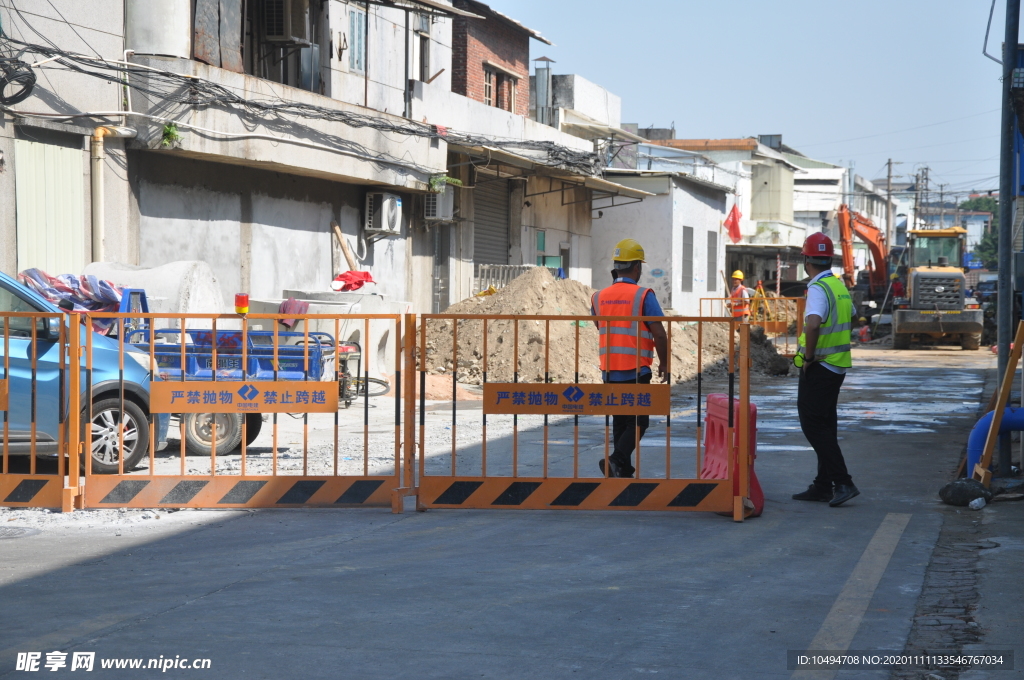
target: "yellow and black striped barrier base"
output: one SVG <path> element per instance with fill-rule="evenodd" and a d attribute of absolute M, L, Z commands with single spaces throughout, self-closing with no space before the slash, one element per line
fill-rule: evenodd
<path fill-rule="evenodd" d="M 732 482 L 728 480 L 589 478 L 534 478 L 425 476 L 420 479 L 419 495 L 420 507 L 427 508 L 614 510 L 705 511 L 731 513 L 733 509 Z"/>
<path fill-rule="evenodd" d="M 0 506 L 9 507 L 27 507 L 60 508 L 64 481 L 63 476 L 53 475 L 26 475 L 8 474 L 0 476 Z"/>
<path fill-rule="evenodd" d="M 314 476 L 151 476 L 91 475 L 87 482 L 85 492 L 85 506 L 90 508 L 119 507 L 151 508 L 160 507 L 228 508 L 323 507 L 392 507 L 392 490 L 399 487 L 398 476 L 354 477 Z"/>

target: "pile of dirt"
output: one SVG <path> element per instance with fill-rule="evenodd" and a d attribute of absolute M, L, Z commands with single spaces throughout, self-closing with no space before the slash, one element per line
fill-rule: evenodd
<path fill-rule="evenodd" d="M 546 368 L 551 382 L 574 382 L 578 371 L 580 382 L 601 382 L 598 352 L 598 330 L 592 321 L 555 321 L 499 319 L 487 321 L 487 378 L 489 382 L 509 382 L 513 380 L 515 329 L 518 325 L 518 379 L 524 382 L 544 381 Z M 445 314 L 479 314 L 517 316 L 546 315 L 589 316 L 593 289 L 573 280 L 554 278 L 547 268 L 537 267 L 520 276 L 493 295 L 464 300 L 446 309 Z M 480 385 L 483 378 L 484 365 L 483 320 L 459 320 L 457 330 L 458 382 Z M 681 322 L 672 325 L 672 370 L 674 383 L 692 380 L 697 374 L 698 324 Z M 453 320 L 431 320 L 428 325 L 426 355 L 428 370 L 433 373 L 450 373 L 453 368 Z M 725 372 L 729 345 L 728 324 L 701 324 L 702 345 L 701 364 L 706 376 Z M 785 374 L 789 362 L 780 356 L 759 327 L 751 327 L 751 355 L 755 371 L 774 375 Z M 576 349 L 577 337 L 579 345 L 578 361 Z"/>

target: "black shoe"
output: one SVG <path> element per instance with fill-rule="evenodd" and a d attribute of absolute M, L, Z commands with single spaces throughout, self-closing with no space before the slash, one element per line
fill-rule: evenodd
<path fill-rule="evenodd" d="M 828 502 L 834 498 L 833 490 L 820 487 L 812 483 L 806 491 L 792 495 L 792 499 L 802 501 L 807 501 Z"/>
<path fill-rule="evenodd" d="M 856 486 L 851 483 L 849 484 L 840 484 L 835 486 L 835 494 L 829 502 L 830 507 L 836 507 L 855 497 L 860 493 Z"/>
<path fill-rule="evenodd" d="M 613 478 L 632 478 L 634 470 L 632 467 L 628 468 L 624 468 L 613 459 L 609 459 L 609 470 L 608 477 Z M 599 460 L 599 465 L 602 475 L 605 473 L 605 459 Z"/>

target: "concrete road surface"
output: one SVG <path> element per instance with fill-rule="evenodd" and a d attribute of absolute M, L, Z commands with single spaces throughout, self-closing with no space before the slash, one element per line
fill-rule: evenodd
<path fill-rule="evenodd" d="M 39 669 L 49 677 L 70 673 L 74 652 L 95 652 L 93 677 L 342 678 L 691 678 L 890 677 L 887 669 L 803 675 L 787 669 L 787 650 L 832 649 L 903 651 L 945 512 L 935 494 L 958 462 L 995 360 L 987 353 L 935 348 L 929 351 L 858 350 L 841 399 L 841 443 L 861 496 L 839 508 L 789 499 L 814 477 L 815 462 L 796 421 L 794 378 L 760 378 L 753 391 L 759 410 L 759 453 L 755 467 L 768 499 L 763 517 L 740 523 L 705 513 L 438 510 L 394 515 L 384 510 L 80 512 L 72 519 L 29 511 L 0 511 L 0 529 L 22 527 L 31 530 L 0 543 L 0 677 L 20 677 L 18 653 L 40 652 Z M 209 661 L 209 669 L 130 670 L 100 668 L 118 659 Z M 47 652 L 67 652 L 66 667 L 46 670 Z"/>

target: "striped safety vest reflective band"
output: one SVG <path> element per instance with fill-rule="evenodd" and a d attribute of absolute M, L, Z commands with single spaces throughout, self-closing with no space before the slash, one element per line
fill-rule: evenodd
<path fill-rule="evenodd" d="M 647 326 L 635 321 L 598 322 L 600 337 L 599 357 L 602 371 L 621 370 L 636 370 L 638 365 L 637 358 L 639 353 L 639 367 L 649 367 L 653 364 L 654 352 L 654 339 Z M 641 316 L 644 298 L 650 289 L 622 281 L 594 294 L 592 301 L 593 309 L 598 316 Z"/>
<path fill-rule="evenodd" d="M 853 305 L 849 292 L 840 279 L 833 274 L 817 280 L 810 285 L 819 287 L 825 294 L 828 306 L 827 317 L 819 328 L 819 336 L 814 356 L 823 358 L 825 362 L 841 368 L 848 368 L 852 366 L 851 346 L 851 336 Z M 802 355 L 806 355 L 806 333 L 802 333 L 798 340 L 798 352 Z"/>
<path fill-rule="evenodd" d="M 749 298 L 743 296 L 747 290 L 741 286 L 730 292 L 730 297 L 734 300 L 729 304 L 732 308 L 732 313 L 733 317 L 741 317 L 749 314 L 749 306 L 750 302 Z"/>

